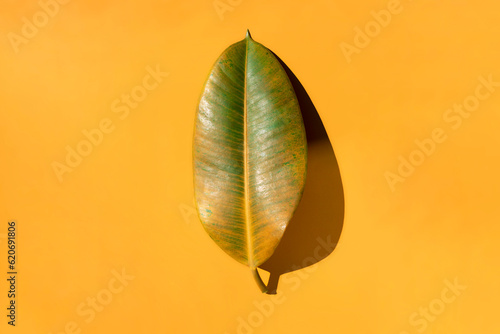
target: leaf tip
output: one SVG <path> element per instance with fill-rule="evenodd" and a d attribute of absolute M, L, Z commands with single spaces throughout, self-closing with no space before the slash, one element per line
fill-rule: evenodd
<path fill-rule="evenodd" d="M 246 34 L 246 39 L 252 39 L 249 29 L 247 29 Z"/>

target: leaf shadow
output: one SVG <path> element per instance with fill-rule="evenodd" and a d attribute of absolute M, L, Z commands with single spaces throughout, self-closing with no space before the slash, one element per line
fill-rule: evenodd
<path fill-rule="evenodd" d="M 307 177 L 302 199 L 286 229 L 280 242 L 272 256 L 258 268 L 269 271 L 268 294 L 275 294 L 278 286 L 280 275 L 304 268 L 319 262 L 331 254 L 336 247 L 342 231 L 344 218 L 344 194 L 340 171 L 333 149 L 322 121 L 311 99 L 298 79 L 289 68 L 277 55 L 273 53 L 285 70 L 297 95 L 305 126 L 308 146 Z"/>

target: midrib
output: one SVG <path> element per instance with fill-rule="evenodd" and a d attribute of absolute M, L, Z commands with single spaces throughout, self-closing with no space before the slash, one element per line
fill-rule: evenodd
<path fill-rule="evenodd" d="M 249 184 L 248 157 L 248 143 L 247 120 L 247 68 L 248 60 L 249 38 L 246 38 L 245 62 L 244 75 L 244 113 L 243 136 L 244 152 L 243 150 L 244 158 L 244 199 L 245 221 L 246 230 L 247 246 L 247 254 L 249 266 L 254 269 L 253 245 L 251 220 L 250 207 Z"/>

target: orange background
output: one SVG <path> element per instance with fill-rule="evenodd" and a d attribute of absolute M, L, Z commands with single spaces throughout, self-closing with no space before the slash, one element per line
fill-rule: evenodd
<path fill-rule="evenodd" d="M 489 96 L 456 130 L 442 118 L 448 108 L 474 94 L 480 76 L 500 81 L 500 7 L 497 1 L 401 1 L 399 10 L 348 63 L 340 47 L 342 42 L 354 45 L 355 27 L 362 29 L 374 19 L 371 12 L 387 9 L 389 1 L 336 1 L 219 0 L 231 8 L 219 16 L 212 1 L 70 1 L 16 49 L 11 42 L 12 33 L 22 35 L 23 17 L 31 21 L 41 8 L 37 1 L 3 1 L 0 17 L 0 97 L 1 163 L 0 206 L 1 278 L 7 270 L 5 235 L 9 219 L 18 222 L 18 315 L 16 329 L 6 325 L 7 283 L 3 277 L 0 284 L 1 333 L 221 333 L 237 333 L 242 320 L 259 324 L 246 332 L 263 333 L 497 333 L 500 329 L 498 319 L 500 235 L 498 206 L 500 154 L 499 119 L 500 89 Z M 243 39 L 248 27 L 254 39 L 274 51 L 294 72 L 305 87 L 322 118 L 336 154 L 343 179 L 346 205 L 344 229 L 336 251 L 312 269 L 286 274 L 291 279 L 280 281 L 278 304 L 258 290 L 247 268 L 230 258 L 212 242 L 193 213 L 191 156 L 192 134 L 196 106 L 205 79 L 218 55 L 230 44 Z M 443 128 L 448 138 L 403 182 L 397 182 L 392 192 L 384 173 L 397 173 L 400 154 L 407 159 L 417 147 L 414 141 L 429 138 L 435 128 Z M 58 179 L 52 162 L 65 163 L 67 145 L 74 149 L 85 138 L 82 131 L 97 128 L 103 119 L 110 119 L 114 127 L 81 163 Z M 150 68 L 169 73 L 126 118 L 113 111 L 112 103 L 142 83 Z M 454 279 L 467 288 L 432 319 L 417 326 L 409 318 L 421 308 L 438 305 L 443 289 Z M 77 310 L 89 298 L 109 296 L 110 286 L 119 287 L 114 275 L 123 270 L 133 277 L 90 321 Z M 256 305 L 273 303 L 272 310 L 259 317 Z"/>

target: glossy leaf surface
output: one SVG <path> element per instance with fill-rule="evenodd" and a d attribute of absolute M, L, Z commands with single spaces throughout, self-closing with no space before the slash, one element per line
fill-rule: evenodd
<path fill-rule="evenodd" d="M 306 173 L 307 147 L 304 127 L 298 101 L 292 86 L 282 66 L 270 50 L 253 40 L 248 33 L 245 39 L 228 47 L 217 60 L 205 85 L 196 115 L 193 152 L 195 198 L 200 219 L 207 233 L 222 249 L 238 261 L 254 269 L 268 259 L 274 252 L 300 200 L 304 188 Z"/>

